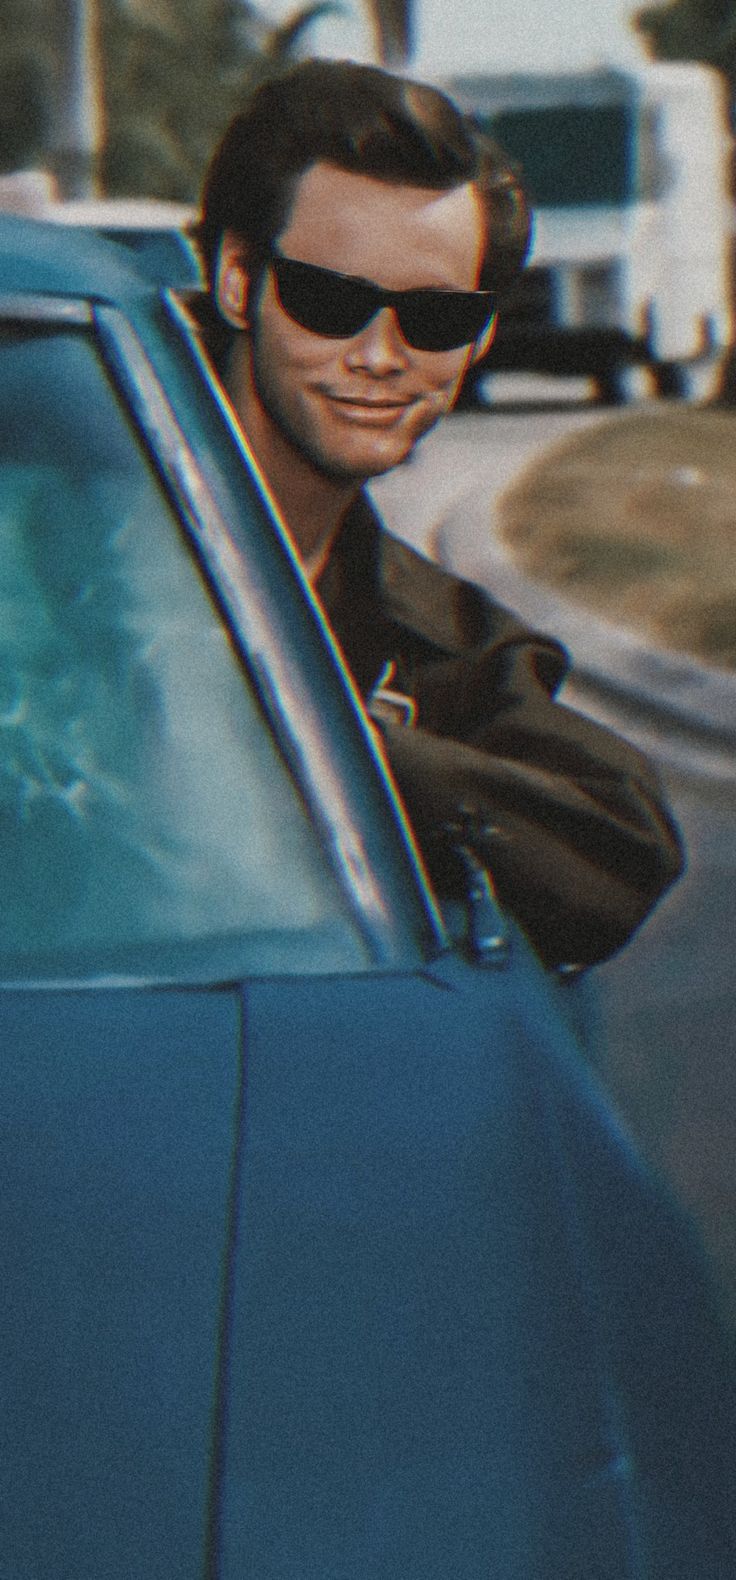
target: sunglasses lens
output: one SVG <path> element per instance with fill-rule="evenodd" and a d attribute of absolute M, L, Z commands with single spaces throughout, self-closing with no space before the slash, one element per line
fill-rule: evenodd
<path fill-rule="evenodd" d="M 421 291 L 404 295 L 398 307 L 398 318 L 402 333 L 409 344 L 419 350 L 444 351 L 470 344 L 475 341 L 490 320 L 494 310 L 493 300 L 487 295 L 445 291 Z"/>
<path fill-rule="evenodd" d="M 276 257 L 272 260 L 280 302 L 288 316 L 301 326 L 312 332 L 326 337 L 347 338 L 359 332 L 374 314 L 379 304 L 370 287 L 337 275 L 333 272 L 293 260 Z"/>
<path fill-rule="evenodd" d="M 493 298 L 487 293 L 424 289 L 399 292 L 393 295 L 372 284 L 313 265 L 277 255 L 271 259 L 280 304 L 291 319 L 312 333 L 331 338 L 348 338 L 360 332 L 383 305 L 392 305 L 396 311 L 401 332 L 408 344 L 417 350 L 444 351 L 471 344 L 479 335 L 491 318 L 494 308 Z"/>

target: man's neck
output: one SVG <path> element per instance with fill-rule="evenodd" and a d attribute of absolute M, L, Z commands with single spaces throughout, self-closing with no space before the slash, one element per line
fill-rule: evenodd
<path fill-rule="evenodd" d="M 286 524 L 310 581 L 316 582 L 327 562 L 333 544 L 346 513 L 358 493 L 359 485 L 352 480 L 333 479 L 320 472 L 269 416 L 253 386 L 246 346 L 241 341 L 242 353 L 232 357 L 225 375 L 225 387 L 258 464 L 262 471 Z"/>

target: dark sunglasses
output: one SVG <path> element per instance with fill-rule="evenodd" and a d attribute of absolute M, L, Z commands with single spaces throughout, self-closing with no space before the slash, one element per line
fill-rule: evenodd
<path fill-rule="evenodd" d="M 392 292 L 366 280 L 288 258 L 274 252 L 270 258 L 280 302 L 287 315 L 300 326 L 318 335 L 333 338 L 349 338 L 361 331 L 381 308 L 394 308 L 403 338 L 414 350 L 445 351 L 473 343 L 487 326 L 495 311 L 495 300 L 492 293 L 485 291 L 461 291 L 421 288 Z"/>

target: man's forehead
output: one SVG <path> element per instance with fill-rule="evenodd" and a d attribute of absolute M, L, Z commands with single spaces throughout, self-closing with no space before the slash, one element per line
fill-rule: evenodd
<path fill-rule="evenodd" d="M 425 274 L 436 276 L 416 282 L 469 288 L 475 284 L 484 242 L 483 212 L 477 192 L 472 182 L 442 190 L 384 180 L 323 162 L 312 164 L 297 181 L 287 221 L 278 239 L 280 248 L 307 261 L 374 278 L 389 286 L 394 280 L 383 277 L 384 270 L 391 274 L 409 259 Z"/>

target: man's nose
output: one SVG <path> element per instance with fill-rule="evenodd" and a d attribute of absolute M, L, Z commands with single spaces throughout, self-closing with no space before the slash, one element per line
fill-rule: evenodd
<path fill-rule="evenodd" d="M 382 307 L 365 327 L 354 338 L 346 355 L 346 361 L 350 367 L 368 370 L 377 377 L 405 369 L 410 363 L 410 350 L 401 334 L 395 311 L 392 307 Z"/>

